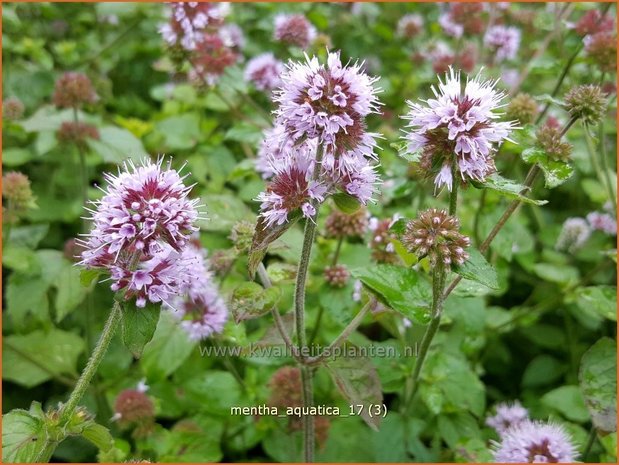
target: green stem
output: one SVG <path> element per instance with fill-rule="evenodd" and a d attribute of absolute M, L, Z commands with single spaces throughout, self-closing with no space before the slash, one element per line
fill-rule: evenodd
<path fill-rule="evenodd" d="M 600 161 L 598 157 L 596 148 L 587 129 L 585 129 L 585 140 L 587 149 L 589 153 L 594 170 L 595 171 L 599 181 L 604 187 L 606 189 L 609 199 L 615 199 L 610 178 L 605 175 L 603 171 L 608 171 L 600 166 Z"/>
<path fill-rule="evenodd" d="M 307 463 L 314 463 L 315 436 L 315 423 L 313 415 L 308 414 L 303 416 L 304 448 L 304 461 Z M 307 407 L 313 405 L 313 371 L 311 367 L 302 364 L 301 369 L 301 373 L 303 392 L 302 391 L 304 406 Z"/>
<path fill-rule="evenodd" d="M 479 247 L 479 251 L 483 254 L 488 250 L 491 243 L 520 204 L 520 200 L 516 199 L 511 202 L 506 210 L 485 239 Z M 532 185 L 536 177 L 540 171 L 539 165 L 533 165 L 528 173 L 523 185 L 524 187 L 519 194 L 525 195 Z M 457 276 L 451 283 L 444 293 L 444 299 L 451 293 L 462 279 L 462 276 Z"/>
<path fill-rule="evenodd" d="M 611 201 L 616 207 L 617 201 L 612 182 L 608 163 L 606 147 L 606 140 L 604 130 L 604 120 L 602 120 L 599 125 L 599 142 L 601 155 L 602 167 Z"/>
<path fill-rule="evenodd" d="M 451 191 L 449 206 L 449 214 L 453 216 L 456 212 L 457 208 L 457 204 L 459 184 L 460 184 L 457 172 L 457 163 L 455 160 L 452 164 L 452 171 L 451 171 L 453 182 L 452 193 Z"/>
<path fill-rule="evenodd" d="M 316 219 L 318 218 L 319 204 L 315 199 L 310 203 L 315 210 L 314 217 L 306 219 L 302 249 L 296 278 L 294 302 L 297 343 L 302 352 L 308 343 L 305 332 L 305 288 L 311 253 L 316 230 Z M 303 418 L 304 448 L 305 462 L 314 462 L 314 417 L 306 414 Z M 307 408 L 313 406 L 313 393 L 311 369 L 305 365 L 305 358 L 301 351 L 302 374 L 303 390 L 303 406 Z M 319 147 L 316 154 L 316 158 L 312 177 L 312 181 L 318 180 L 322 166 L 323 148 Z"/>
<path fill-rule="evenodd" d="M 76 384 L 66 403 L 61 407 L 60 414 L 60 424 L 65 423 L 70 419 L 87 389 L 101 362 L 105 355 L 120 320 L 122 310 L 119 302 L 115 301 L 109 316 L 106 322 L 98 342 L 86 366 Z"/>
<path fill-rule="evenodd" d="M 431 311 L 431 320 L 423 336 L 421 343 L 417 360 L 410 382 L 407 384 L 403 404 L 402 413 L 405 413 L 408 409 L 412 400 L 417 392 L 421 371 L 433 339 L 437 332 L 440 324 L 441 316 L 441 307 L 443 299 L 443 291 L 445 276 L 445 271 L 440 263 L 434 267 L 433 274 L 433 297 Z"/>
<path fill-rule="evenodd" d="M 589 454 L 597 436 L 597 434 L 596 430 L 594 426 L 592 426 L 588 437 L 587 443 L 584 449 L 582 456 L 582 463 L 586 462 Z"/>
<path fill-rule="evenodd" d="M 475 242 L 478 245 L 480 241 L 480 234 L 479 229 L 482 212 L 484 208 L 486 199 L 487 190 L 483 188 L 480 198 L 478 208 L 475 214 L 474 220 L 473 231 Z"/>
<path fill-rule="evenodd" d="M 81 190 L 82 194 L 83 204 L 86 205 L 88 200 L 88 178 L 86 162 L 85 155 L 83 148 L 79 140 L 75 144 L 77 148 L 79 156 L 80 169 L 81 181 Z M 73 107 L 73 119 L 76 126 L 80 123 L 79 122 L 77 107 Z"/>
<path fill-rule="evenodd" d="M 316 365 L 321 363 L 328 358 L 331 353 L 337 348 L 341 346 L 356 329 L 361 323 L 366 315 L 375 304 L 375 299 L 371 299 L 366 304 L 333 342 L 329 345 L 327 349 L 322 351 L 321 355 L 305 359 L 305 363 L 309 365 Z"/>
<path fill-rule="evenodd" d="M 338 261 L 343 241 L 343 236 L 339 236 L 335 252 L 333 258 L 332 262 L 332 266 L 336 266 Z"/>

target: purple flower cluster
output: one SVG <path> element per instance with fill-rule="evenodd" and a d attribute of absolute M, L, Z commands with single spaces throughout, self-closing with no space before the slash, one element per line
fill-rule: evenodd
<path fill-rule="evenodd" d="M 284 14 L 280 14 L 275 17 L 274 26 L 274 40 L 296 46 L 304 49 L 312 43 L 316 37 L 317 33 L 315 27 L 310 23 L 306 17 L 301 14 L 296 14 L 290 15 Z"/>
<path fill-rule="evenodd" d="M 374 163 L 377 135 L 366 131 L 365 119 L 369 114 L 378 112 L 377 90 L 373 84 L 377 80 L 366 75 L 358 63 L 342 65 L 339 54 L 329 53 L 327 64 L 320 64 L 317 58 L 306 57 L 305 63 L 291 63 L 282 77 L 283 87 L 276 92 L 274 100 L 279 104 L 274 128 L 269 131 L 260 151 L 258 166 L 264 177 L 274 176 L 267 188 L 257 199 L 262 202 L 262 214 L 268 225 L 284 223 L 291 212 L 300 208 L 304 216 L 310 218 L 315 214 L 314 202 L 322 202 L 327 196 L 340 190 L 354 197 L 364 205 L 371 199 L 377 180 Z M 315 163 L 318 150 L 321 150 L 321 160 L 314 180 Z"/>
<path fill-rule="evenodd" d="M 521 33 L 518 28 L 501 25 L 497 25 L 489 28 L 484 37 L 484 43 L 487 48 L 494 51 L 494 61 L 496 64 L 505 60 L 510 60 L 516 57 L 520 45 L 521 37 Z"/>
<path fill-rule="evenodd" d="M 186 50 L 195 50 L 204 33 L 208 27 L 216 27 L 220 26 L 229 10 L 229 4 L 225 2 L 180 2 L 172 4 L 172 14 L 169 22 L 161 26 L 159 30 L 165 40 L 169 45 L 174 46 L 179 45 Z"/>
<path fill-rule="evenodd" d="M 468 180 L 483 181 L 485 177 L 495 171 L 493 155 L 496 149 L 508 136 L 514 126 L 514 122 L 496 122 L 499 115 L 495 112 L 500 106 L 505 94 L 494 89 L 498 81 L 482 81 L 480 75 L 466 82 L 463 91 L 459 74 L 450 69 L 446 75 L 445 82 L 440 81 L 438 89 L 431 87 L 436 98 L 427 100 L 425 105 L 409 102 L 410 112 L 404 118 L 410 120 L 408 125 L 409 131 L 405 137 L 408 142 L 408 151 L 412 153 L 421 152 L 421 166 L 427 173 L 435 175 L 435 186 L 439 188 L 445 185 L 451 191 L 453 184 L 452 168 L 453 164 L 464 182 Z"/>
<path fill-rule="evenodd" d="M 228 312 L 225 302 L 221 297 L 215 284 L 213 275 L 209 268 L 209 263 L 206 257 L 206 252 L 195 239 L 189 242 L 182 255 L 187 266 L 183 272 L 192 277 L 181 289 L 182 295 L 175 295 L 166 306 L 180 322 L 180 326 L 188 335 L 191 340 L 198 340 L 206 338 L 213 334 L 222 332 L 228 316 Z"/>
<path fill-rule="evenodd" d="M 595 230 L 601 231 L 609 235 L 616 236 L 617 234 L 617 220 L 611 214 L 603 212 L 590 212 L 586 217 L 587 220 L 592 229 Z"/>
<path fill-rule="evenodd" d="M 281 82 L 280 77 L 284 70 L 284 66 L 280 61 L 276 59 L 272 53 L 264 53 L 249 60 L 246 66 L 244 76 L 246 81 L 253 83 L 258 90 L 266 91 L 270 91 L 280 86 Z"/>
<path fill-rule="evenodd" d="M 182 253 L 191 234 L 198 229 L 193 225 L 198 218 L 197 201 L 187 198 L 191 187 L 185 186 L 179 173 L 169 167 L 163 169 L 161 158 L 156 164 L 147 159 L 140 167 L 128 162 L 117 176 L 110 174 L 104 175 L 108 185 L 101 199 L 93 202 L 92 217 L 93 229 L 80 243 L 83 248 L 81 264 L 88 267 L 105 269 L 110 272 L 113 283 L 111 287 L 114 292 L 123 292 L 126 300 L 136 297 L 136 306 L 143 307 L 147 301 L 154 303 L 166 301 L 172 296 L 179 293 L 181 287 L 190 277 L 184 270 L 186 263 Z"/>
<path fill-rule="evenodd" d="M 586 220 L 582 218 L 574 217 L 572 218 L 568 218 L 563 224 L 562 229 L 555 246 L 557 250 L 565 250 L 569 252 L 574 252 L 582 247 L 589 238 L 591 234 L 591 228 Z"/>
<path fill-rule="evenodd" d="M 419 34 L 422 30 L 424 25 L 424 21 L 421 15 L 415 14 L 407 14 L 401 18 L 398 22 L 397 27 L 397 32 L 398 36 L 405 38 L 411 38 Z"/>
<path fill-rule="evenodd" d="M 487 418 L 485 423 L 496 430 L 499 435 L 503 435 L 510 427 L 513 427 L 528 419 L 528 411 L 517 400 L 513 403 L 501 403 L 496 406 L 496 411 L 495 415 Z"/>
<path fill-rule="evenodd" d="M 503 434 L 500 442 L 493 442 L 495 463 L 570 463 L 575 461 L 577 457 L 577 452 L 571 438 L 560 425 L 525 420 L 510 428 Z"/>

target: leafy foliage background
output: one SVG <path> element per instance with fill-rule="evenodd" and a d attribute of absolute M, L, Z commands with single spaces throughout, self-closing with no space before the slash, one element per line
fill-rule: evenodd
<path fill-rule="evenodd" d="M 26 107 L 23 120 L 3 123 L 3 170 L 20 170 L 29 176 L 38 206 L 11 233 L 10 242 L 3 247 L 3 413 L 40 401 L 47 409 L 64 400 L 84 364 L 110 309 L 113 295 L 105 285 L 82 285 L 79 271 L 63 250 L 67 241 L 84 231 L 76 149 L 57 142 L 55 132 L 71 113 L 57 110 L 49 103 L 55 80 L 65 70 L 81 70 L 90 76 L 101 99 L 79 115 L 99 128 L 101 140 L 89 142 L 87 160 L 91 175 L 90 198 L 101 195 L 95 186 L 124 159 L 170 154 L 178 167 L 186 160 L 195 191 L 204 201 L 209 219 L 201 224 L 201 242 L 213 253 L 233 248 L 228 234 L 238 220 L 255 221 L 258 204 L 253 200 L 265 185 L 251 164 L 266 120 L 243 96 L 248 94 L 267 112 L 273 108 L 269 97 L 242 80 L 242 63 L 229 69 L 217 85 L 218 92 L 199 90 L 184 82 L 169 86 L 171 70 L 158 30 L 166 5 L 122 3 L 80 4 L 3 4 L 3 95 L 19 97 Z M 445 303 L 445 318 L 426 365 L 422 384 L 410 418 L 398 413 L 398 403 L 413 360 L 405 358 L 373 358 L 389 413 L 376 433 L 356 417 L 331 418 L 327 442 L 319 449 L 319 461 L 490 461 L 488 442 L 496 434 L 483 424 L 486 415 L 497 401 L 520 399 L 534 417 L 564 423 L 582 452 L 596 411 L 583 400 L 601 391 L 599 379 L 615 381 L 616 364 L 599 367 L 615 357 L 616 299 L 615 238 L 596 231 L 582 249 L 572 254 L 554 248 L 564 220 L 599 209 L 610 199 L 587 151 L 583 127 L 577 125 L 567 135 L 574 148 L 572 177 L 552 191 L 538 182 L 531 197 L 549 201 L 545 206 L 523 205 L 492 244 L 489 256 L 497 286 L 466 280 Z M 261 405 L 269 399 L 269 379 L 277 368 L 291 361 L 277 358 L 204 358 L 168 315 L 163 315 L 154 337 L 137 361 L 116 336 L 84 403 L 98 422 L 110 428 L 116 443 L 109 461 L 137 458 L 161 461 L 300 461 L 300 435 L 287 431 L 285 419 L 230 416 L 230 406 Z M 347 4 L 259 4 L 234 5 L 229 21 L 239 23 L 247 38 L 244 57 L 272 50 L 280 59 L 302 59 L 302 52 L 272 42 L 272 19 L 278 11 L 302 11 L 345 57 L 366 59 L 370 72 L 379 76 L 385 115 L 371 119 L 370 128 L 385 135 L 380 156 L 383 185 L 378 201 L 368 207 L 372 215 L 383 220 L 397 213 L 411 219 L 420 208 L 446 205 L 444 196 L 433 197 L 431 182 L 411 178 L 407 161 L 397 155 L 406 99 L 428 98 L 436 76 L 429 62 L 415 64 L 410 57 L 436 39 L 446 40 L 437 22 L 440 7 L 434 4 L 365 4 L 356 15 Z M 565 28 L 539 60 L 527 60 L 555 25 L 552 10 L 544 5 L 513 4 L 511 9 L 536 11 L 535 21 L 525 36 L 514 69 L 531 68 L 522 88 L 544 104 L 566 62 L 582 39 Z M 320 306 L 325 310 L 316 343 L 330 342 L 357 312 L 352 279 L 344 289 L 329 288 L 321 275 L 337 244 L 321 235 L 314 253 L 308 289 L 308 326 L 314 326 Z M 398 285 L 377 290 L 396 310 L 370 317 L 349 341 L 360 346 L 371 344 L 399 349 L 419 343 L 424 327 L 416 322 L 407 331 L 398 312 L 409 312 L 411 278 L 387 274 L 387 281 Z M 156 407 L 156 426 L 146 437 L 137 439 L 110 420 L 118 393 L 145 378 Z M 485 237 L 509 201 L 497 192 L 469 187 L 462 193 L 459 214 L 464 232 L 474 238 Z M 302 230 L 296 225 L 278 240 L 267 258 L 269 274 L 282 293 L 278 305 L 282 313 L 291 307 L 293 285 L 289 275 L 299 256 Z M 200 344 L 245 346 L 260 339 L 271 326 L 270 316 L 236 325 L 231 317 L 223 336 Z M 370 280 L 379 278 L 366 239 L 344 243 L 339 260 Z M 519 157 L 530 142 L 524 129 L 513 144 L 506 144 L 496 164 L 503 176 L 521 181 L 528 166 Z M 53 458 L 60 461 L 95 461 L 98 448 L 79 436 L 61 443 Z M 316 403 L 339 406 L 347 414 L 348 402 L 338 392 L 325 369 L 317 371 Z M 425 33 L 410 42 L 395 36 L 395 24 L 405 12 L 419 12 L 426 21 Z M 599 74 L 582 55 L 577 58 L 561 90 L 599 80 Z M 240 254 L 220 282 L 226 297 L 247 280 L 247 257 Z M 615 95 L 598 137 L 604 137 L 609 164 L 616 149 Z M 597 461 L 615 461 L 616 433 L 601 435 L 588 458 Z M 570 19 L 576 19 L 594 5 L 577 4 Z M 549 113 L 564 118 L 563 110 L 554 102 Z M 490 76 L 500 76 L 501 66 L 484 70 Z M 596 343 L 586 367 L 582 356 Z M 240 372 L 244 389 L 232 373 Z M 579 369 L 593 374 L 579 378 Z M 613 397 L 603 401 L 617 408 Z M 324 56 L 323 47 L 311 51 Z M 617 179 L 614 165 L 609 178 Z M 324 214 L 318 228 L 324 232 Z"/>

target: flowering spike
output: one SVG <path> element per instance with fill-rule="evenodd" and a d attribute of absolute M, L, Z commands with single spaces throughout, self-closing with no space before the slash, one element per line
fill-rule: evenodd
<path fill-rule="evenodd" d="M 495 170 L 493 155 L 497 148 L 508 136 L 514 126 L 514 122 L 496 122 L 499 115 L 496 111 L 500 106 L 505 94 L 494 89 L 498 81 L 481 81 L 481 74 L 467 81 L 463 90 L 460 73 L 450 68 L 443 83 L 440 79 L 438 89 L 433 86 L 432 90 L 436 98 L 428 99 L 425 105 L 409 102 L 410 112 L 404 117 L 410 121 L 408 125 L 409 130 L 405 137 L 408 141 L 408 150 L 412 153 L 421 151 L 421 166 L 424 171 L 435 176 L 435 184 L 438 189 L 446 184 L 451 191 L 451 183 L 455 181 L 445 167 L 456 163 L 456 170 L 464 181 L 471 180 L 482 181 Z"/>

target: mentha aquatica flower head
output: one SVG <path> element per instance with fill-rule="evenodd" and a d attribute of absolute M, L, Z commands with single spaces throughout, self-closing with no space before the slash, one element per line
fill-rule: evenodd
<path fill-rule="evenodd" d="M 496 406 L 496 411 L 494 416 L 491 416 L 486 419 L 486 424 L 496 430 L 501 435 L 505 433 L 509 428 L 515 426 L 528 419 L 528 411 L 517 401 L 510 403 L 501 403 Z"/>
<path fill-rule="evenodd" d="M 286 15 L 288 14 L 280 14 L 275 17 L 274 39 L 280 42 L 304 48 L 308 47 L 316 37 L 317 33 L 315 28 L 304 15 L 300 14 Z"/>
<path fill-rule="evenodd" d="M 166 306 L 180 322 L 181 327 L 192 341 L 206 338 L 214 334 L 222 332 L 228 317 L 228 309 L 220 295 L 206 257 L 206 253 L 197 240 L 191 240 L 183 252 L 183 258 L 186 265 L 185 273 L 190 277 L 184 284 L 181 290 L 181 294 L 173 297 Z"/>
<path fill-rule="evenodd" d="M 85 104 L 90 104 L 96 102 L 98 97 L 94 90 L 90 79 L 85 74 L 77 72 L 66 72 L 56 81 L 54 93 L 52 98 L 55 105 L 60 108 L 78 108 Z"/>
<path fill-rule="evenodd" d="M 356 151 L 363 155 L 371 155 L 375 141 L 367 139 L 365 119 L 369 114 L 378 112 L 377 88 L 373 87 L 377 79 L 369 76 L 363 72 L 360 63 L 343 65 L 340 59 L 339 53 L 329 53 L 326 65 L 320 63 L 317 57 L 310 58 L 306 56 L 306 62 L 292 62 L 282 77 L 283 84 L 275 99 L 280 105 L 276 111 L 277 122 L 285 127 L 287 136 L 297 143 L 307 139 L 318 139 L 319 146 L 324 146 L 326 154 L 338 155 L 348 151 Z"/>
<path fill-rule="evenodd" d="M 229 4 L 224 2 L 179 2 L 171 5 L 172 10 L 169 23 L 162 25 L 159 30 L 166 42 L 172 46 L 180 45 L 184 50 L 194 50 L 199 42 L 200 42 L 205 31 L 221 26 L 224 18 L 228 12 L 229 8 Z"/>
<path fill-rule="evenodd" d="M 312 218 L 316 211 L 315 205 L 323 201 L 327 196 L 339 191 L 344 192 L 354 197 L 361 203 L 366 204 L 372 197 L 377 179 L 374 163 L 375 158 L 376 135 L 366 131 L 365 116 L 377 111 L 378 102 L 373 84 L 375 80 L 364 73 L 358 64 L 342 65 L 338 54 L 330 53 L 326 64 L 320 64 L 317 58 L 307 58 L 304 63 L 292 63 L 282 77 L 282 87 L 277 93 L 274 100 L 280 105 L 276 111 L 277 117 L 274 128 L 269 130 L 261 147 L 257 166 L 265 178 L 273 177 L 267 188 L 257 199 L 262 202 L 262 215 L 267 226 L 284 223 L 291 212 L 300 209 L 304 217 Z M 317 159 L 321 165 L 314 169 Z"/>
<path fill-rule="evenodd" d="M 129 161 L 118 175 L 106 174 L 107 187 L 102 198 L 93 203 L 92 214 L 93 228 L 82 243 L 84 247 L 81 264 L 90 267 L 107 269 L 111 273 L 113 291 L 125 291 L 125 299 L 136 297 L 137 306 L 144 306 L 147 300 L 154 303 L 164 301 L 177 292 L 182 283 L 187 279 L 180 256 L 191 234 L 198 229 L 193 225 L 198 218 L 197 201 L 187 198 L 191 188 L 183 184 L 184 179 L 176 170 L 162 167 L 162 159 L 156 163 L 146 160 L 138 167 Z"/>
<path fill-rule="evenodd" d="M 427 172 L 435 176 L 435 184 L 438 189 L 445 185 L 451 192 L 454 180 L 452 174 L 454 163 L 456 173 L 464 181 L 484 181 L 487 176 L 495 171 L 494 154 L 500 144 L 507 139 L 514 126 L 514 122 L 498 122 L 499 113 L 495 111 L 500 108 L 505 94 L 494 89 L 498 81 L 482 81 L 481 74 L 467 81 L 463 88 L 459 74 L 450 69 L 445 78 L 445 82 L 439 81 L 438 90 L 432 87 L 435 98 L 428 99 L 424 104 L 409 102 L 410 111 L 404 118 L 409 120 L 408 131 L 405 137 L 408 142 L 408 151 L 412 153 L 421 152 L 421 166 Z"/>
<path fill-rule="evenodd" d="M 486 47 L 494 52 L 494 62 L 498 63 L 505 60 L 510 60 L 516 57 L 520 45 L 521 37 L 521 33 L 519 29 L 514 27 L 500 25 L 496 25 L 489 28 L 484 37 L 484 43 Z"/>
<path fill-rule="evenodd" d="M 525 420 L 517 425 L 508 429 L 502 437 L 501 441 L 494 444 L 494 455 L 495 463 L 568 463 L 575 462 L 577 458 L 577 452 L 571 438 L 560 425 L 529 420 Z"/>
<path fill-rule="evenodd" d="M 469 255 L 465 250 L 470 244 L 470 239 L 459 232 L 459 220 L 445 211 L 432 208 L 420 213 L 417 219 L 411 221 L 407 224 L 405 233 L 402 237 L 402 242 L 407 249 L 421 258 L 427 256 L 432 265 L 440 264 L 447 266 L 454 264 L 461 265 L 468 259 Z"/>
<path fill-rule="evenodd" d="M 327 187 L 318 181 L 311 179 L 314 167 L 314 161 L 302 155 L 296 157 L 290 155 L 279 161 L 279 166 L 274 166 L 275 172 L 273 179 L 267 186 L 266 191 L 260 194 L 257 199 L 261 202 L 262 215 L 268 225 L 280 225 L 287 221 L 289 213 L 301 209 L 303 216 L 310 218 L 315 215 L 315 208 L 312 204 L 313 200 L 323 202 Z"/>
<path fill-rule="evenodd" d="M 253 83 L 258 90 L 269 91 L 274 89 L 281 84 L 280 76 L 284 69 L 283 65 L 280 61 L 276 59 L 272 53 L 264 53 L 253 58 L 247 63 L 244 74 L 245 80 Z"/>

